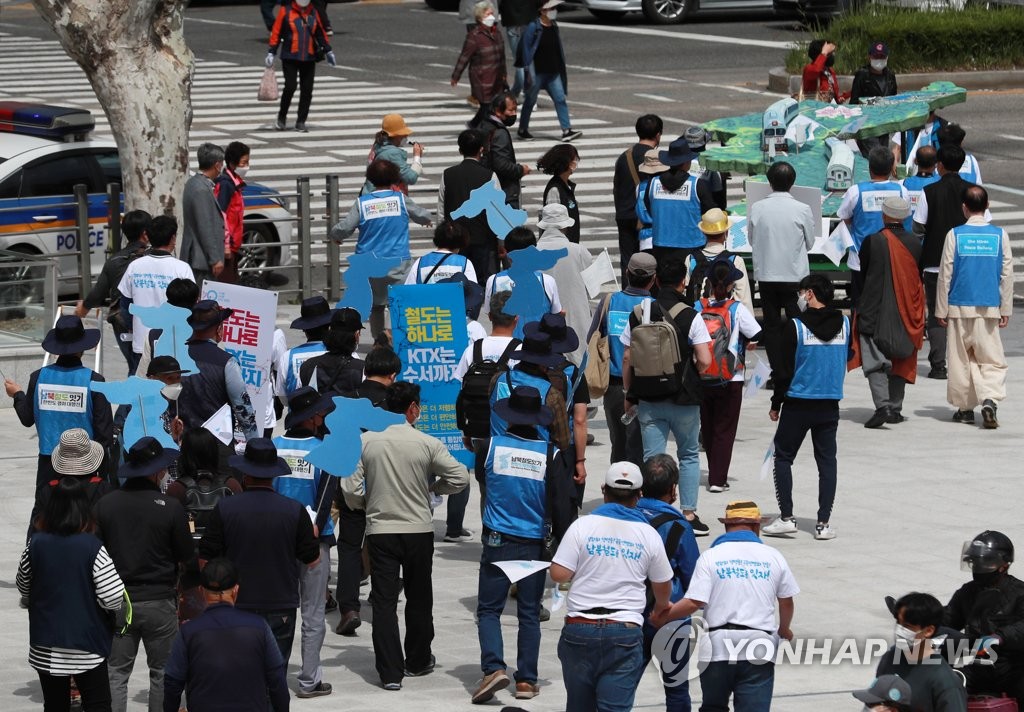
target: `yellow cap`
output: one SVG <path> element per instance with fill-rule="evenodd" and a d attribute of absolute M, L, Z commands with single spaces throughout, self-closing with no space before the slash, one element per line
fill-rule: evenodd
<path fill-rule="evenodd" d="M 728 524 L 739 524 L 743 523 L 760 524 L 762 520 L 759 508 L 753 501 L 733 501 L 726 506 L 725 518 L 719 518 L 720 522 Z"/>
<path fill-rule="evenodd" d="M 404 118 L 400 114 L 392 113 L 384 116 L 382 122 L 382 130 L 392 137 L 397 136 L 406 136 L 414 132 L 406 125 Z"/>
<path fill-rule="evenodd" d="M 719 208 L 713 208 L 703 214 L 702 219 L 697 226 L 703 233 L 713 235 L 720 234 L 728 231 L 729 227 L 729 221 L 728 214 Z"/>

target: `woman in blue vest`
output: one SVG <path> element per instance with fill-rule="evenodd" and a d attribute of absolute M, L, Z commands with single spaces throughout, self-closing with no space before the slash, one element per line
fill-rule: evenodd
<path fill-rule="evenodd" d="M 83 709 L 87 712 L 110 711 L 111 696 L 106 663 L 113 635 L 113 612 L 121 607 L 125 589 L 109 555 L 100 541 L 93 533 L 94 523 L 85 488 L 78 479 L 65 477 L 54 489 L 36 525 L 38 530 L 21 556 L 16 582 L 21 596 L 29 600 L 29 664 L 38 672 L 46 709 L 68 709 L 72 675 L 81 695 Z"/>
<path fill-rule="evenodd" d="M 447 280 L 455 275 L 464 274 L 472 282 L 478 282 L 477 274 L 473 265 L 465 255 L 461 254 L 469 245 L 469 232 L 461 223 L 446 220 L 435 227 L 433 242 L 436 249 L 415 259 L 404 284 L 432 284 Z"/>
<path fill-rule="evenodd" d="M 85 329 L 80 318 L 69 315 L 59 317 L 53 329 L 48 332 L 41 345 L 46 352 L 57 356 L 56 362 L 31 373 L 27 391 L 10 379 L 5 379 L 5 390 L 14 401 L 14 408 L 23 427 L 37 427 L 39 453 L 35 491 L 55 476 L 50 457 L 59 442 L 63 432 L 71 428 L 83 428 L 90 438 L 108 448 L 113 438 L 113 421 L 110 404 L 105 396 L 91 389 L 92 382 L 105 380 L 103 376 L 82 365 L 82 354 L 99 344 L 101 336 L 99 329 Z M 106 473 L 105 465 L 100 472 Z"/>
<path fill-rule="evenodd" d="M 668 167 L 667 171 L 652 178 L 645 193 L 638 196 L 638 212 L 641 202 L 650 214 L 653 230 L 652 237 L 654 254 L 659 260 L 674 253 L 687 251 L 705 246 L 706 238 L 698 227 L 702 214 L 716 206 L 708 183 L 689 173 L 690 165 L 699 157 L 690 148 L 685 136 L 672 142 L 668 149 L 659 151 L 659 161 Z"/>

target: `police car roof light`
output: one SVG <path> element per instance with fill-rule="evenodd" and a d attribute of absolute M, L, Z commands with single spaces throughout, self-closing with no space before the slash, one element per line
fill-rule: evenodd
<path fill-rule="evenodd" d="M 17 101 L 0 101 L 0 131 L 61 141 L 82 140 L 96 127 L 91 111 L 79 108 L 36 104 Z"/>

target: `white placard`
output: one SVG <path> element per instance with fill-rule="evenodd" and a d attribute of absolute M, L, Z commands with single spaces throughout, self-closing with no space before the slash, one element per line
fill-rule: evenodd
<path fill-rule="evenodd" d="M 766 452 L 763 461 L 760 472 L 760 480 L 763 481 L 774 475 L 775 444 L 774 439 L 774 433 L 772 439 Z"/>
<path fill-rule="evenodd" d="M 770 377 L 772 370 L 767 360 L 758 358 L 756 365 L 751 371 L 751 375 L 746 384 L 743 393 L 744 400 L 754 397 L 765 384 Z"/>
<path fill-rule="evenodd" d="M 202 426 L 213 434 L 225 445 L 230 445 L 234 437 L 234 429 L 230 404 L 225 404 L 215 412 Z"/>
<path fill-rule="evenodd" d="M 789 192 L 793 198 L 807 205 L 812 210 L 812 221 L 819 231 L 822 224 L 822 208 L 823 196 L 820 188 L 794 185 Z M 744 185 L 746 196 L 746 211 L 749 216 L 752 205 L 768 196 L 773 192 L 771 186 L 766 182 L 747 180 Z M 823 233 L 819 232 L 814 237 L 821 237 Z"/>
<path fill-rule="evenodd" d="M 550 566 L 550 562 L 541 561 L 519 560 L 510 560 L 506 561 L 493 562 L 509 579 L 511 583 L 515 583 L 535 573 L 548 569 Z"/>
<path fill-rule="evenodd" d="M 606 247 L 595 259 L 592 264 L 581 272 L 588 294 L 591 299 L 595 298 L 599 295 L 604 284 L 611 282 L 617 283 L 617 275 Z"/>

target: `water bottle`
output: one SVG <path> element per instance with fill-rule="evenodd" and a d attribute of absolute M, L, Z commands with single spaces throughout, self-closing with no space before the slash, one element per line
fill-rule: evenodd
<path fill-rule="evenodd" d="M 626 410 L 620 419 L 620 422 L 625 426 L 629 426 L 635 419 L 637 415 L 637 407 L 634 406 L 633 408 Z"/>

